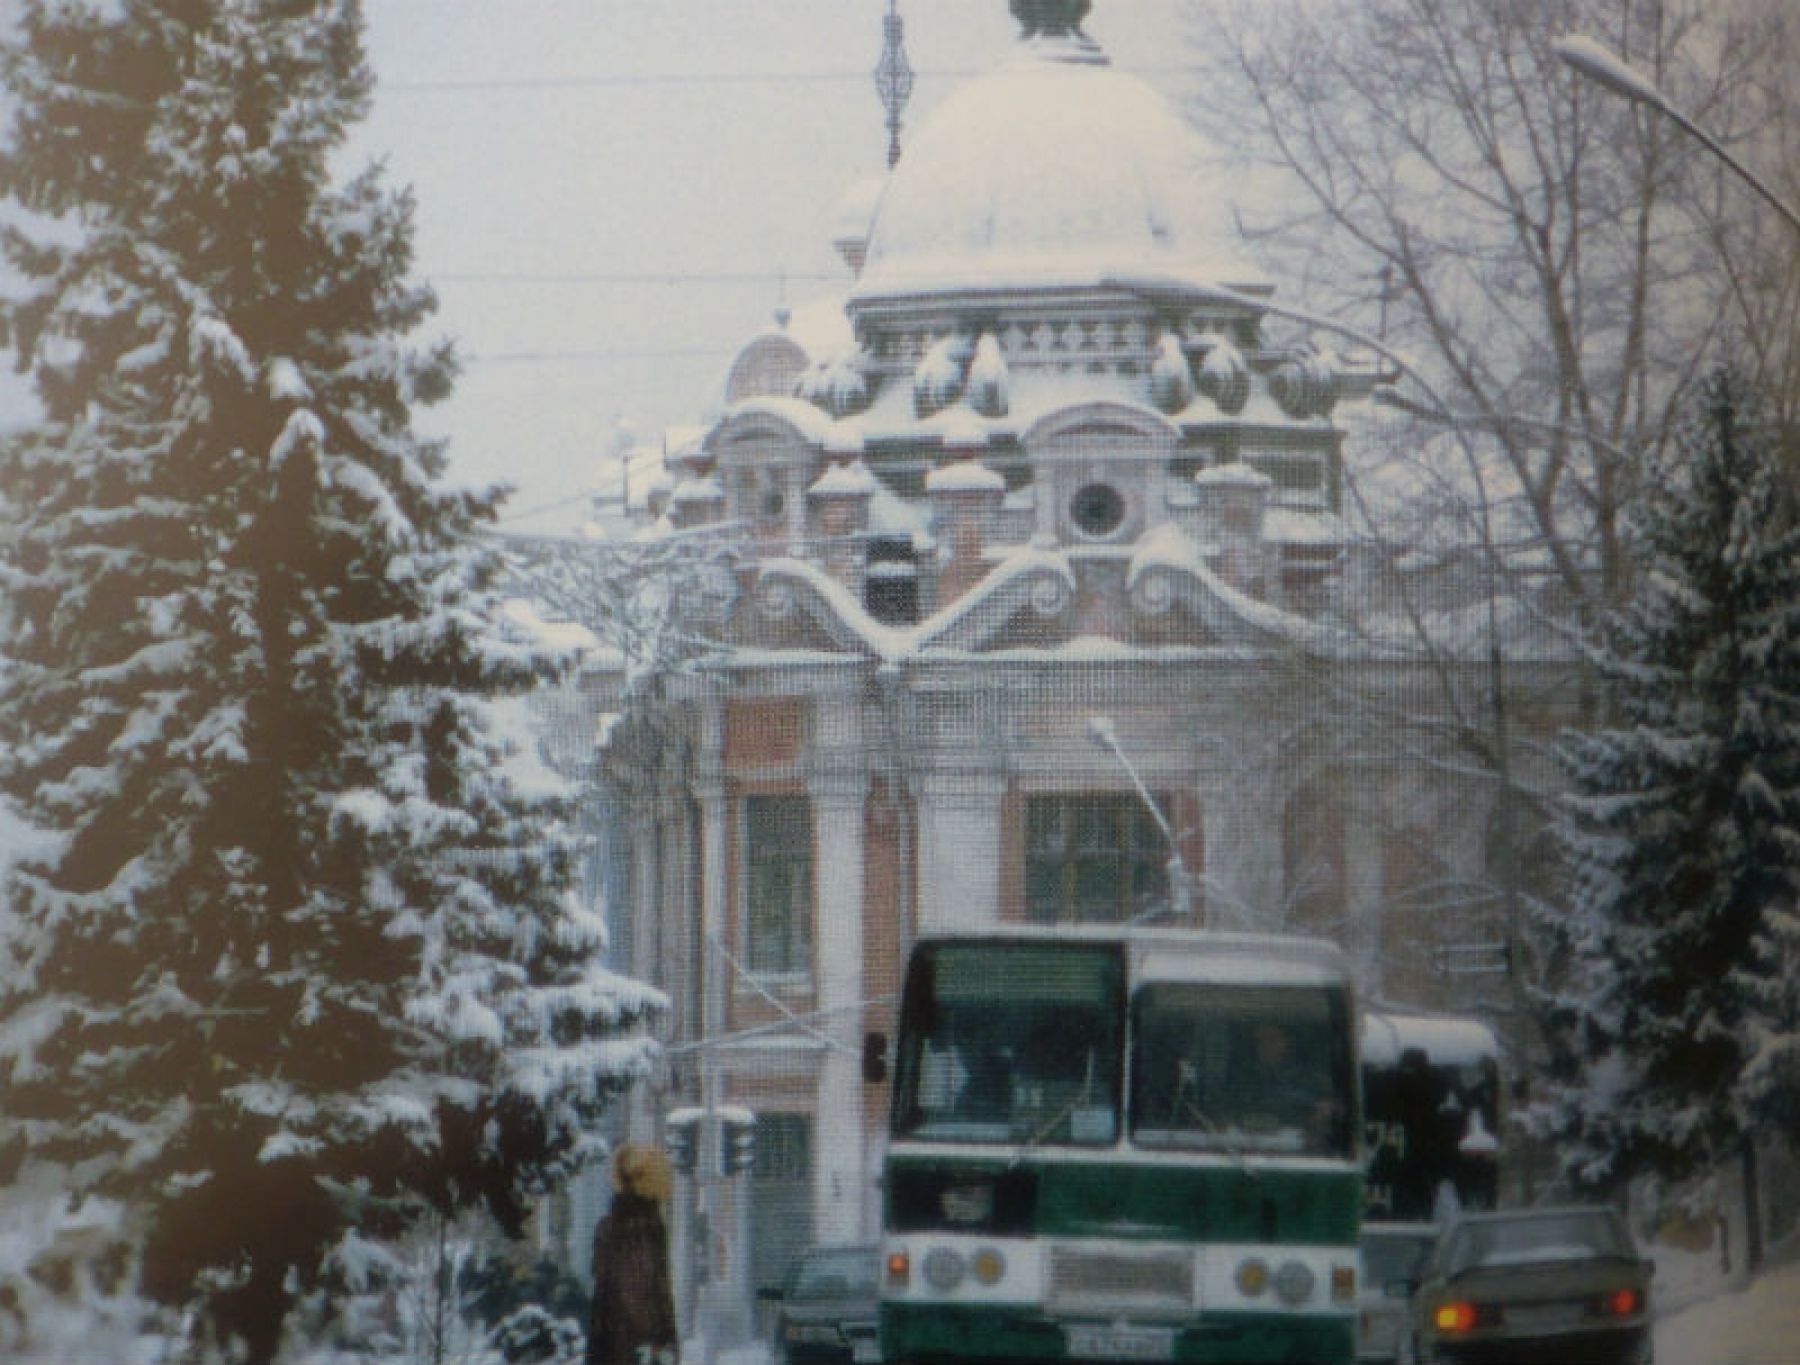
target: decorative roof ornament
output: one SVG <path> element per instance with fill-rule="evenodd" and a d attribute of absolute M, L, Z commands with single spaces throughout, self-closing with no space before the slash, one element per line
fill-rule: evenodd
<path fill-rule="evenodd" d="M 1178 336 L 1165 331 L 1156 340 L 1150 371 L 1150 389 L 1153 402 L 1164 413 L 1173 414 L 1187 407 L 1193 400 L 1196 390 L 1192 368 Z"/>
<path fill-rule="evenodd" d="M 910 98 L 914 82 L 914 73 L 905 53 L 903 21 L 897 10 L 898 0 L 889 0 L 889 10 L 884 19 L 884 44 L 882 54 L 874 73 L 875 86 L 887 115 L 886 126 L 889 133 L 888 164 L 890 170 L 897 164 L 901 154 L 900 134 L 902 113 Z"/>
<path fill-rule="evenodd" d="M 976 341 L 967 333 L 953 333 L 934 341 L 914 368 L 914 413 L 923 420 L 955 403 L 963 393 Z"/>
<path fill-rule="evenodd" d="M 966 379 L 965 398 L 970 408 L 985 417 L 996 418 L 1007 416 L 1010 405 L 1010 374 L 1001 344 L 992 333 L 984 332 L 977 341 L 969 366 Z"/>
<path fill-rule="evenodd" d="M 1196 374 L 1196 387 L 1227 415 L 1237 415 L 1246 406 L 1251 390 L 1251 374 L 1247 362 L 1236 346 L 1222 336 L 1208 334 L 1208 348 Z"/>
<path fill-rule="evenodd" d="M 1011 12 L 1021 24 L 1024 38 L 1060 36 L 1067 35 L 1082 37 L 1080 27 L 1091 8 L 1091 0 L 1010 0 Z"/>

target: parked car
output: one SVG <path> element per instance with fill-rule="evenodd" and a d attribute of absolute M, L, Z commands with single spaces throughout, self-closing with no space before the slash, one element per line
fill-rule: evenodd
<path fill-rule="evenodd" d="M 874 1246 L 821 1246 L 802 1252 L 781 1286 L 760 1295 L 777 1304 L 773 1334 L 774 1353 L 781 1365 L 867 1365 L 880 1360 L 878 1334 L 878 1271 L 881 1251 Z"/>
<path fill-rule="evenodd" d="M 1360 1240 L 1359 1303 L 1357 1360 L 1365 1365 L 1411 1365 L 1407 1348 L 1413 1291 L 1421 1281 L 1427 1263 L 1440 1232 L 1438 1224 L 1418 1222 L 1364 1223 Z"/>
<path fill-rule="evenodd" d="M 1437 1242 L 1413 1302 L 1413 1340 L 1420 1365 L 1641 1365 L 1651 1365 L 1653 1348 L 1650 1309 L 1651 1263 L 1639 1255 L 1623 1218 L 1609 1207 L 1568 1207 L 1468 1215 L 1456 1222 Z"/>

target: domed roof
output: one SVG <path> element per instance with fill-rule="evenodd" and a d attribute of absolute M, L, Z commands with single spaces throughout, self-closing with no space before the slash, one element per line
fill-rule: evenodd
<path fill-rule="evenodd" d="M 1197 272 L 1219 283 L 1258 284 L 1264 277 L 1243 262 L 1228 205 L 1220 193 L 1223 169 L 1209 145 L 1144 81 L 1117 70 L 1081 30 L 1040 31 L 1029 24 L 1015 52 L 995 70 L 966 84 L 936 109 L 910 140 L 877 205 L 864 270 L 851 302 L 946 293 L 1097 284 L 1110 273 L 1152 270 Z"/>

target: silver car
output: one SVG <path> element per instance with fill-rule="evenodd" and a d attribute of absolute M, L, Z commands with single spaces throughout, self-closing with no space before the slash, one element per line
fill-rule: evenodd
<path fill-rule="evenodd" d="M 759 1296 L 778 1304 L 774 1332 L 775 1356 L 780 1365 L 875 1365 L 879 1360 L 877 1316 L 879 1248 L 874 1246 L 831 1246 L 811 1248 L 801 1254 L 780 1290 L 764 1291 Z"/>
<path fill-rule="evenodd" d="M 1412 1324 L 1420 1365 L 1651 1365 L 1653 1352 L 1650 1293 L 1653 1264 L 1638 1254 L 1625 1221 L 1612 1208 L 1589 1206 L 1465 1215 L 1438 1240 L 1413 1301 Z"/>
<path fill-rule="evenodd" d="M 1437 1224 L 1420 1222 L 1364 1223 L 1360 1240 L 1357 1358 L 1359 1365 L 1411 1365 L 1409 1321 L 1412 1296 L 1440 1232 Z"/>

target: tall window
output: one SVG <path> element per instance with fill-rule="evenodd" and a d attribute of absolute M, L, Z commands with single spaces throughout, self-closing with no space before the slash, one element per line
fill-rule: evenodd
<path fill-rule="evenodd" d="M 804 973 L 810 970 L 810 931 L 814 888 L 812 823 L 808 798 L 798 795 L 751 795 L 743 803 L 743 840 L 745 876 L 745 957 L 750 970 L 772 974 Z"/>
<path fill-rule="evenodd" d="M 1171 850 L 1140 798 L 1130 793 L 1085 793 L 1029 797 L 1026 809 L 1025 870 L 1027 913 L 1031 921 L 1049 923 L 1126 921 L 1168 903 L 1167 866 Z M 1165 797 L 1157 795 L 1158 805 L 1169 810 Z"/>

